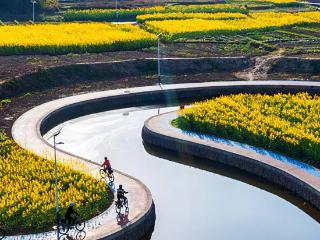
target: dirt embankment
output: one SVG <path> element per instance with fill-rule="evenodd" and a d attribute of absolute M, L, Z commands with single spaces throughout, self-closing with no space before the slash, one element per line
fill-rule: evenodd
<path fill-rule="evenodd" d="M 309 58 L 289 57 L 283 57 L 276 60 L 273 64 L 268 72 L 269 79 L 279 79 L 298 80 L 302 79 L 308 81 L 320 81 L 320 58 Z"/>
<path fill-rule="evenodd" d="M 28 74 L 22 76 L 0 84 L 0 99 L 11 98 L 31 92 L 37 91 L 60 86 L 67 86 L 87 82 L 92 82 L 104 80 L 108 81 L 126 77 L 141 76 L 151 76 L 157 74 L 157 59 L 135 59 L 131 60 L 117 61 L 94 63 L 84 63 L 67 65 L 44 69 Z M 161 59 L 161 75 L 184 75 L 200 73 L 216 73 L 233 72 L 245 69 L 249 66 L 249 60 L 245 57 L 225 57 L 221 58 L 189 58 L 181 59 L 177 58 Z"/>
<path fill-rule="evenodd" d="M 250 67 L 236 73 L 235 76 L 240 79 L 249 80 L 305 80 L 320 81 L 320 58 L 295 57 L 291 57 L 283 56 L 281 53 L 269 55 L 256 57 L 250 59 Z"/>

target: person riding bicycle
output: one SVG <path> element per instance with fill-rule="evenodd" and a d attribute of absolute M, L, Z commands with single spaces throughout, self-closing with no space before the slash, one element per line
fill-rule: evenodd
<path fill-rule="evenodd" d="M 104 172 L 108 171 L 109 174 L 112 174 L 113 172 L 113 170 L 112 170 L 110 162 L 107 157 L 103 158 L 105 159 L 103 164 L 102 165 Z"/>
<path fill-rule="evenodd" d="M 122 185 L 119 185 L 119 188 L 117 190 L 117 197 L 118 201 L 122 201 L 120 200 L 123 199 L 123 203 L 125 203 L 127 201 L 127 197 L 126 197 L 123 195 L 129 193 L 127 192 L 123 189 Z"/>
<path fill-rule="evenodd" d="M 70 226 L 73 225 L 74 225 L 76 218 L 75 219 L 74 215 L 79 216 L 81 216 L 73 209 L 75 208 L 73 208 L 75 204 L 72 202 L 70 202 L 69 207 L 68 207 L 65 215 L 65 219 Z"/>

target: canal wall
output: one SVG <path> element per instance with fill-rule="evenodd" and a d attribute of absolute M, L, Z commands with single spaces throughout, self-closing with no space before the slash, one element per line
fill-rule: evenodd
<path fill-rule="evenodd" d="M 238 147 L 232 147 L 222 143 L 216 143 L 210 140 L 199 139 L 177 131 L 170 123 L 177 117 L 176 112 L 153 117 L 146 121 L 142 131 L 142 137 L 145 143 L 155 146 L 159 148 L 181 153 L 187 154 L 210 161 L 236 168 L 254 175 L 260 178 L 287 190 L 308 202 L 320 210 L 320 179 L 307 173 L 300 169 L 271 158 L 264 155 L 260 155 Z"/>
<path fill-rule="evenodd" d="M 155 206 L 153 202 L 152 205 L 147 213 L 146 213 L 134 223 L 126 226 L 121 229 L 121 230 L 114 233 L 108 236 L 105 236 L 98 239 L 100 240 L 148 240 L 151 238 L 155 223 L 156 216 L 155 211 Z"/>

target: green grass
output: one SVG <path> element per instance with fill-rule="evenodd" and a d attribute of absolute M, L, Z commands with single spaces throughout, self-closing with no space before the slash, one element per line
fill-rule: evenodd
<path fill-rule="evenodd" d="M 65 21 L 118 21 L 135 21 L 137 16 L 140 15 L 156 13 L 171 13 L 175 12 L 188 13 L 206 13 L 229 12 L 237 12 L 247 14 L 248 10 L 240 8 L 240 5 L 226 4 L 207 4 L 205 5 L 171 5 L 151 7 L 142 8 L 124 9 L 102 9 L 80 10 L 72 10 L 66 11 L 63 15 Z"/>
<path fill-rule="evenodd" d="M 0 109 L 4 107 L 6 105 L 11 103 L 13 101 L 10 99 L 2 99 L 4 100 L 0 100 Z"/>
<path fill-rule="evenodd" d="M 0 129 L 0 142 L 7 140 L 8 138 L 4 130 Z"/>

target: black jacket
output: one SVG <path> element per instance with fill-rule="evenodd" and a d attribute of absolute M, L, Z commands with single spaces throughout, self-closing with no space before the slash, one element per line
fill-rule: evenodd
<path fill-rule="evenodd" d="M 117 195 L 120 196 L 124 196 L 125 193 L 129 193 L 127 192 L 123 189 L 118 188 L 117 191 Z"/>
<path fill-rule="evenodd" d="M 73 208 L 72 206 L 69 206 L 66 212 L 65 217 L 66 218 L 68 219 L 69 218 L 74 214 L 77 215 L 79 215 Z"/>

